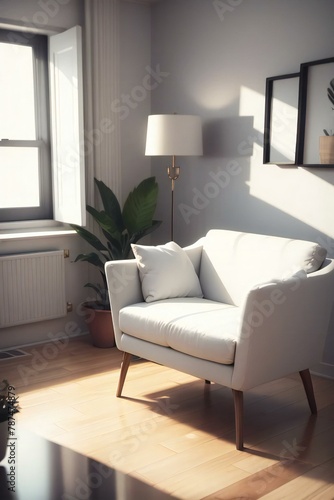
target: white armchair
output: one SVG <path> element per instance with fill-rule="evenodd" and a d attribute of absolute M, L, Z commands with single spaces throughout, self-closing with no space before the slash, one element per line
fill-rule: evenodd
<path fill-rule="evenodd" d="M 156 247 L 134 246 L 135 259 L 107 262 L 106 271 L 117 348 L 124 352 L 117 392 L 117 397 L 121 395 L 132 354 L 146 359 L 231 388 L 234 395 L 237 449 L 243 449 L 243 392 L 262 384 L 299 371 L 312 413 L 316 413 L 317 409 L 309 370 L 321 359 L 334 297 L 334 261 L 326 257 L 326 251 L 315 243 L 297 240 L 223 230 L 213 230 L 193 245 L 182 249 L 173 243 Z"/>

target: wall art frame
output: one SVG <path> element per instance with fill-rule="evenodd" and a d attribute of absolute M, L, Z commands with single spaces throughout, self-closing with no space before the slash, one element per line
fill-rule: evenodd
<path fill-rule="evenodd" d="M 320 158 L 319 146 L 321 141 L 320 137 L 325 136 L 324 129 L 331 129 L 334 135 L 334 107 L 328 97 L 328 88 L 330 88 L 330 83 L 334 77 L 334 57 L 300 64 L 299 110 L 297 140 L 297 148 L 296 161 L 297 165 L 312 167 L 334 167 L 334 159 L 329 158 L 327 161 L 323 162 Z M 334 146 L 334 136 L 330 140 Z"/>
<path fill-rule="evenodd" d="M 263 153 L 263 164 L 296 165 L 297 159 L 297 137 L 299 114 L 299 102 L 300 72 L 270 77 L 266 78 L 265 107 L 264 140 Z"/>

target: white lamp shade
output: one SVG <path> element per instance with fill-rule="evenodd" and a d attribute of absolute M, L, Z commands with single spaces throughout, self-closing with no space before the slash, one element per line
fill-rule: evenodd
<path fill-rule="evenodd" d="M 149 115 L 148 120 L 145 155 L 150 156 L 199 156 L 203 154 L 201 121 L 199 116 L 191 115 L 185 115 L 172 114 L 168 115 Z"/>

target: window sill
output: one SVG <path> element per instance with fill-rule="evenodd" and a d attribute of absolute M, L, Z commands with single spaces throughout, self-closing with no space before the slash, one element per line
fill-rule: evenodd
<path fill-rule="evenodd" d="M 6 223 L 0 223 L 0 242 L 5 241 L 25 239 L 30 239 L 69 235 L 77 233 L 67 225 L 59 223 L 55 221 L 48 220 L 46 221 L 30 221 Z"/>

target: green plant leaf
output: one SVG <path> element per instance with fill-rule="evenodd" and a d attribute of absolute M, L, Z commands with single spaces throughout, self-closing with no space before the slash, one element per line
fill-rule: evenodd
<path fill-rule="evenodd" d="M 103 270 L 104 268 L 104 263 L 100 258 L 95 252 L 92 252 L 88 254 L 79 254 L 76 258 L 74 262 L 79 262 L 79 261 L 83 262 L 85 261 Z M 106 256 L 104 260 L 107 260 Z"/>
<path fill-rule="evenodd" d="M 107 247 L 92 233 L 83 227 L 72 224 L 70 226 L 75 230 L 80 237 L 81 237 L 97 250 L 100 251 L 108 251 Z"/>
<path fill-rule="evenodd" d="M 121 232 L 124 230 L 124 225 L 122 217 L 121 208 L 117 199 L 115 195 L 111 189 L 105 185 L 103 181 L 98 180 L 94 178 L 95 183 L 99 191 L 100 196 L 103 204 L 104 210 L 106 214 L 113 222 L 118 231 Z"/>
<path fill-rule="evenodd" d="M 99 211 L 92 207 L 87 205 L 86 209 L 89 214 L 91 214 L 94 219 L 99 225 L 103 230 L 110 234 L 116 239 L 120 240 L 121 233 L 118 228 L 116 224 L 114 219 L 109 216 L 105 211 Z"/>
<path fill-rule="evenodd" d="M 101 287 L 100 285 L 88 282 L 83 286 L 86 288 L 92 288 L 96 293 L 96 294 L 100 296 Z"/>
<path fill-rule="evenodd" d="M 138 231 L 131 236 L 129 243 L 136 243 L 140 239 L 145 236 L 151 233 L 155 230 L 160 226 L 162 221 L 159 221 L 156 220 L 152 221 L 152 226 L 149 227 L 142 230 Z"/>
<path fill-rule="evenodd" d="M 106 236 L 108 240 L 107 243 L 109 251 L 110 260 L 118 260 L 123 258 L 123 249 L 121 243 L 118 241 L 109 236 Z"/>
<path fill-rule="evenodd" d="M 133 234 L 147 228 L 151 227 L 153 217 L 156 207 L 158 192 L 158 185 L 155 180 L 155 177 L 150 177 L 141 182 L 128 196 L 127 200 L 125 202 L 122 213 L 125 226 L 131 238 Z"/>

